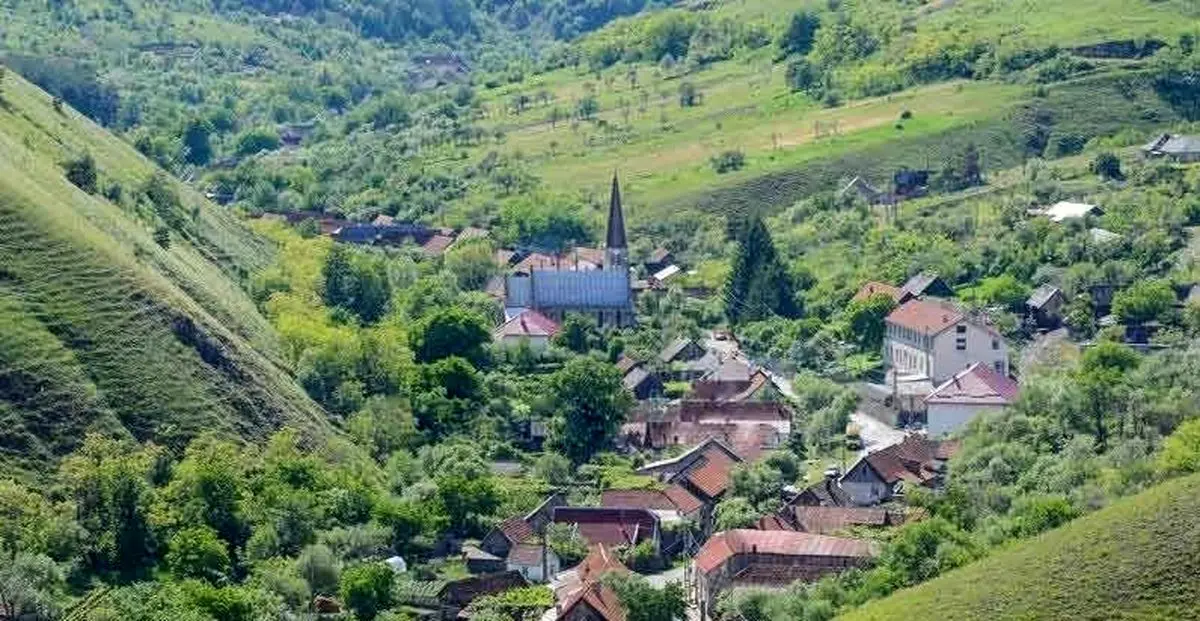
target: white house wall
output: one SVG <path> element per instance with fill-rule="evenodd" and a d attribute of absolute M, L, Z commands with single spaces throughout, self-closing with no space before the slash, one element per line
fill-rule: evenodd
<path fill-rule="evenodd" d="M 935 438 L 952 433 L 962 428 L 973 419 L 983 413 L 1003 410 L 1003 406 L 993 405 L 962 404 L 952 403 L 929 403 L 927 411 L 927 430 L 930 438 Z"/>

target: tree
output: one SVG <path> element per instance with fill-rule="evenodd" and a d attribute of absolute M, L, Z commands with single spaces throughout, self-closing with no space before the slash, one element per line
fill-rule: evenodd
<path fill-rule="evenodd" d="M 186 162 L 200 166 L 207 165 L 212 155 L 212 150 L 209 139 L 212 129 L 211 124 L 205 119 L 192 119 L 186 126 L 183 135 L 182 140 L 185 151 L 184 158 Z"/>
<path fill-rule="evenodd" d="M 584 463 L 593 455 L 609 445 L 625 419 L 626 412 L 632 404 L 632 397 L 623 386 L 621 374 L 616 367 L 591 357 L 580 357 L 571 360 L 549 378 L 549 392 L 557 413 L 552 423 L 554 441 L 574 463 Z"/>
<path fill-rule="evenodd" d="M 332 595 L 336 593 L 338 588 L 340 569 L 337 559 L 329 548 L 323 545 L 317 544 L 308 546 L 302 550 L 296 561 L 296 569 L 299 574 L 307 583 L 312 592 L 317 594 Z"/>
<path fill-rule="evenodd" d="M 1200 419 L 1193 419 L 1183 423 L 1165 440 L 1157 458 L 1157 466 L 1160 471 L 1169 476 L 1184 475 L 1200 471 Z"/>
<path fill-rule="evenodd" d="M 0 618 L 13 620 L 22 619 L 45 619 L 54 618 L 58 610 L 58 601 L 65 585 L 63 574 L 57 565 L 48 557 L 24 552 L 19 552 L 11 557 L 0 551 Z"/>
<path fill-rule="evenodd" d="M 582 354 L 590 351 L 599 344 L 601 338 L 594 320 L 585 315 L 577 313 L 568 313 L 561 325 L 560 330 L 554 337 L 554 343 L 571 351 Z"/>
<path fill-rule="evenodd" d="M 1157 320 L 1174 307 L 1176 297 L 1170 284 L 1164 280 L 1151 279 L 1140 281 L 1116 293 L 1113 298 L 1112 309 L 1113 314 L 1124 323 L 1134 324 Z"/>
<path fill-rule="evenodd" d="M 436 482 L 439 498 L 446 512 L 450 528 L 459 533 L 467 533 L 472 525 L 480 518 L 491 514 L 500 505 L 500 495 L 492 476 L 469 477 L 459 474 L 449 474 L 437 478 Z"/>
<path fill-rule="evenodd" d="M 391 569 L 381 563 L 366 563 L 349 568 L 343 572 L 340 582 L 340 594 L 343 601 L 356 615 L 360 619 L 371 621 L 382 611 L 390 607 L 393 602 L 393 575 Z"/>
<path fill-rule="evenodd" d="M 377 258 L 361 255 L 352 255 L 350 250 L 340 244 L 334 244 L 327 257 L 322 270 L 323 282 L 323 299 L 328 306 L 342 308 L 352 313 L 367 323 L 373 323 L 386 314 L 391 302 L 391 286 L 383 261 Z"/>
<path fill-rule="evenodd" d="M 745 157 L 743 152 L 739 150 L 727 150 L 716 156 L 711 159 L 711 164 L 715 172 L 719 174 L 739 170 L 745 165 Z"/>
<path fill-rule="evenodd" d="M 689 81 L 685 81 L 680 84 L 679 91 L 679 97 L 680 107 L 693 107 L 700 104 L 702 96 L 693 83 Z"/>
<path fill-rule="evenodd" d="M 1111 152 L 1106 151 L 1098 154 L 1096 156 L 1089 165 L 1090 170 L 1095 174 L 1107 180 L 1120 180 L 1125 178 L 1121 168 L 1121 162 L 1119 158 Z"/>
<path fill-rule="evenodd" d="M 852 337 L 862 352 L 876 352 L 880 351 L 886 331 L 884 319 L 895 307 L 895 301 L 891 296 L 884 294 L 874 294 L 863 300 L 855 300 L 851 302 L 846 311 L 846 321 Z"/>
<path fill-rule="evenodd" d="M 179 531 L 168 541 L 168 549 L 165 560 L 170 571 L 178 578 L 200 578 L 216 582 L 224 578 L 230 570 L 230 560 L 224 544 L 217 536 L 216 532 L 206 526 L 198 526 Z"/>
<path fill-rule="evenodd" d="M 492 244 L 485 240 L 473 240 L 466 243 L 456 243 L 444 254 L 444 267 L 456 277 L 460 288 L 464 290 L 481 290 L 487 285 L 488 281 L 497 271 L 496 261 Z"/>
<path fill-rule="evenodd" d="M 242 156 L 253 155 L 263 151 L 269 151 L 277 149 L 281 144 L 279 136 L 274 128 L 267 127 L 251 128 L 243 133 L 238 137 L 236 144 L 237 153 Z"/>
<path fill-rule="evenodd" d="M 792 278 L 777 256 L 774 245 L 761 217 L 754 215 L 748 217 L 741 225 L 737 235 L 738 245 L 731 270 L 727 279 L 724 295 L 726 316 L 734 323 L 766 319 L 774 315 L 791 317 L 797 314 Z"/>
<path fill-rule="evenodd" d="M 588 553 L 588 543 L 572 524 L 550 522 L 547 526 L 545 535 L 547 544 L 561 561 L 563 566 L 569 566 L 579 563 Z"/>
<path fill-rule="evenodd" d="M 89 194 L 95 194 L 97 190 L 97 174 L 95 162 L 90 153 L 85 152 L 78 157 L 67 161 L 64 165 L 65 176 L 72 184 Z"/>
<path fill-rule="evenodd" d="M 602 578 L 617 594 L 626 611 L 626 621 L 681 621 L 687 618 L 687 608 L 684 588 L 680 582 L 669 582 L 661 589 L 655 588 L 642 576 L 610 572 Z"/>
<path fill-rule="evenodd" d="M 719 502 L 715 509 L 714 515 L 715 519 L 715 526 L 718 531 L 752 527 L 760 516 L 750 499 L 739 497 L 729 497 Z"/>
<path fill-rule="evenodd" d="M 415 324 L 409 332 L 409 340 L 418 362 L 427 363 L 454 356 L 463 358 L 478 366 L 486 362 L 486 351 L 483 346 L 490 341 L 491 336 L 486 323 L 479 315 L 456 306 L 437 311 Z"/>
<path fill-rule="evenodd" d="M 1114 410 L 1113 403 L 1120 403 L 1127 396 L 1126 374 L 1137 367 L 1141 361 L 1140 356 L 1127 346 L 1109 341 L 1102 341 L 1084 352 L 1079 369 L 1075 372 L 1075 380 L 1084 396 L 1084 411 L 1090 416 L 1096 447 L 1101 453 L 1108 449 L 1108 417 Z"/>
<path fill-rule="evenodd" d="M 778 44 L 782 52 L 786 55 L 805 55 L 812 49 L 816 33 L 820 25 L 820 19 L 815 13 L 805 10 L 794 13 L 788 27 L 781 37 Z"/>

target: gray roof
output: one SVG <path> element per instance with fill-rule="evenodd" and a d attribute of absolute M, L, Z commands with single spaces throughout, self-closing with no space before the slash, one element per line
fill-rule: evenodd
<path fill-rule="evenodd" d="M 627 247 L 624 221 L 618 179 L 615 170 L 612 183 L 606 238 L 606 248 L 623 248 Z"/>
<path fill-rule="evenodd" d="M 1088 230 L 1092 240 L 1097 243 L 1106 243 L 1116 241 L 1121 239 L 1123 235 L 1098 227 L 1094 227 Z"/>
<path fill-rule="evenodd" d="M 660 352 L 659 357 L 663 362 L 671 362 L 693 341 L 685 337 L 680 337 L 669 344 Z"/>
<path fill-rule="evenodd" d="M 506 307 L 586 309 L 628 309 L 632 303 L 629 273 L 618 271 L 592 270 L 582 271 L 553 270 L 533 270 L 529 276 L 509 275 L 506 281 Z"/>
<path fill-rule="evenodd" d="M 1200 137 L 1162 134 L 1157 138 L 1143 147 L 1143 150 L 1157 153 L 1168 154 L 1183 154 L 1200 153 Z"/>
<path fill-rule="evenodd" d="M 921 295 L 932 285 L 939 280 L 938 274 L 933 272 L 922 272 L 908 279 L 900 289 L 917 296 Z"/>
<path fill-rule="evenodd" d="M 1033 292 L 1026 302 L 1027 306 L 1034 308 L 1041 308 L 1057 294 L 1061 295 L 1061 291 L 1056 287 L 1044 283 Z"/>
<path fill-rule="evenodd" d="M 650 374 L 643 366 L 637 366 L 629 371 L 623 378 L 622 382 L 625 387 L 631 391 L 635 389 L 644 382 L 651 378 Z"/>

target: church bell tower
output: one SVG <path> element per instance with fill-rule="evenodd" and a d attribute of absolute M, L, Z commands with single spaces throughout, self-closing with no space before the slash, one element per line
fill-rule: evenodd
<path fill-rule="evenodd" d="M 616 172 L 614 172 L 610 198 L 610 207 L 608 216 L 604 265 L 604 270 L 629 272 L 628 251 L 621 202 L 619 184 Z"/>

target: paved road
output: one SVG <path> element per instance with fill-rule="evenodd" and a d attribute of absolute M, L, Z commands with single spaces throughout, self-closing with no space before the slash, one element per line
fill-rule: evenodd
<path fill-rule="evenodd" d="M 679 567 L 673 568 L 660 573 L 645 575 L 646 580 L 653 586 L 657 588 L 665 587 L 670 582 L 683 582 L 685 577 L 685 569 L 684 565 Z"/>
<path fill-rule="evenodd" d="M 901 442 L 905 436 L 905 432 L 887 424 L 862 412 L 856 412 L 851 415 L 852 422 L 858 424 L 860 428 L 860 436 L 863 442 L 863 448 L 860 452 L 861 456 Z"/>

